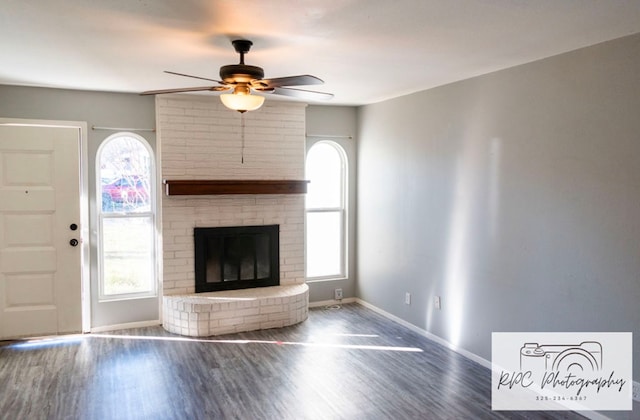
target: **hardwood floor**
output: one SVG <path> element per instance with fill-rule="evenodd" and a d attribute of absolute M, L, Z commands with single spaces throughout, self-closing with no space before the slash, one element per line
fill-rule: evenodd
<path fill-rule="evenodd" d="M 492 412 L 490 408 L 490 375 L 489 370 L 357 304 L 348 304 L 339 309 L 311 309 L 308 321 L 291 327 L 200 339 L 184 338 L 167 333 L 160 327 L 134 329 L 103 334 L 55 338 L 38 342 L 6 342 L 0 346 L 0 417 L 10 419 L 416 419 L 565 419 L 584 418 L 575 413 Z"/>

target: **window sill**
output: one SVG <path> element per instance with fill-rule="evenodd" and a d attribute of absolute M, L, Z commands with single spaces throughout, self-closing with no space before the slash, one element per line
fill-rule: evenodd
<path fill-rule="evenodd" d="M 111 295 L 107 296 L 103 296 L 99 297 L 98 302 L 101 303 L 107 303 L 114 302 L 131 300 L 152 299 L 158 299 L 158 293 L 151 293 L 145 292 L 147 293 L 133 294 Z"/>
<path fill-rule="evenodd" d="M 305 278 L 305 282 L 308 283 L 317 283 L 333 281 L 340 281 L 349 280 L 349 278 L 344 276 L 340 277 L 336 277 L 330 276 L 332 277 L 323 277 Z"/>

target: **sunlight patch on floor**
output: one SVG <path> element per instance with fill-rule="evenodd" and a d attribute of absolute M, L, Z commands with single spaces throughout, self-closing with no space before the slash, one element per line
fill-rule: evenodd
<path fill-rule="evenodd" d="M 297 342 L 273 340 L 227 339 L 204 339 L 181 337 L 157 336 L 109 335 L 111 334 L 92 334 L 86 337 L 89 339 L 98 338 L 133 340 L 175 341 L 186 342 L 192 342 L 222 344 L 269 344 L 285 346 L 293 346 L 329 348 L 382 351 L 409 352 L 423 352 L 421 348 L 411 347 L 381 346 L 334 343 L 324 342 Z"/>
<path fill-rule="evenodd" d="M 411 347 L 383 346 L 373 345 L 346 344 L 333 342 L 328 336 L 324 340 L 319 337 L 314 338 L 311 342 L 299 342 L 272 340 L 226 339 L 203 339 L 173 336 L 151 336 L 129 335 L 103 334 L 92 333 L 87 335 L 75 335 L 56 337 L 38 338 L 12 343 L 6 346 L 7 348 L 18 349 L 38 349 L 62 345 L 79 344 L 88 339 L 109 339 L 132 340 L 162 341 L 171 342 L 188 342 L 222 344 L 270 344 L 282 346 L 297 346 L 315 348 L 329 348 L 359 350 L 386 351 L 403 352 L 423 352 L 421 348 Z M 337 333 L 333 334 L 328 334 L 337 337 L 347 337 L 376 338 L 380 336 L 373 334 L 360 334 Z"/>

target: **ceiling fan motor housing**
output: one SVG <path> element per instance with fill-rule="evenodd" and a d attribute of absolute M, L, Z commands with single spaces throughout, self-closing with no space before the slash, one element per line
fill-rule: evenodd
<path fill-rule="evenodd" d="M 225 65 L 220 68 L 220 76 L 223 82 L 227 84 L 249 83 L 253 80 L 264 78 L 264 70 L 260 67 L 242 64 L 237 64 L 235 65 Z"/>

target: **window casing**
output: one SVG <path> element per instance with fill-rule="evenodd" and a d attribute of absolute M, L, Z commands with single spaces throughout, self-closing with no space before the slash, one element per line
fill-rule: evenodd
<path fill-rule="evenodd" d="M 305 241 L 306 251 L 306 276 L 308 280 L 319 280 L 345 278 L 347 271 L 347 173 L 347 161 L 346 154 L 342 147 L 333 141 L 318 141 L 308 150 L 306 161 L 306 177 L 310 182 L 306 198 L 306 237 Z"/>
<path fill-rule="evenodd" d="M 130 133 L 117 133 L 104 140 L 97 153 L 96 178 L 97 182 L 98 240 L 99 300 L 113 300 L 157 296 L 156 270 L 155 175 L 153 153 L 148 143 L 140 136 Z"/>

